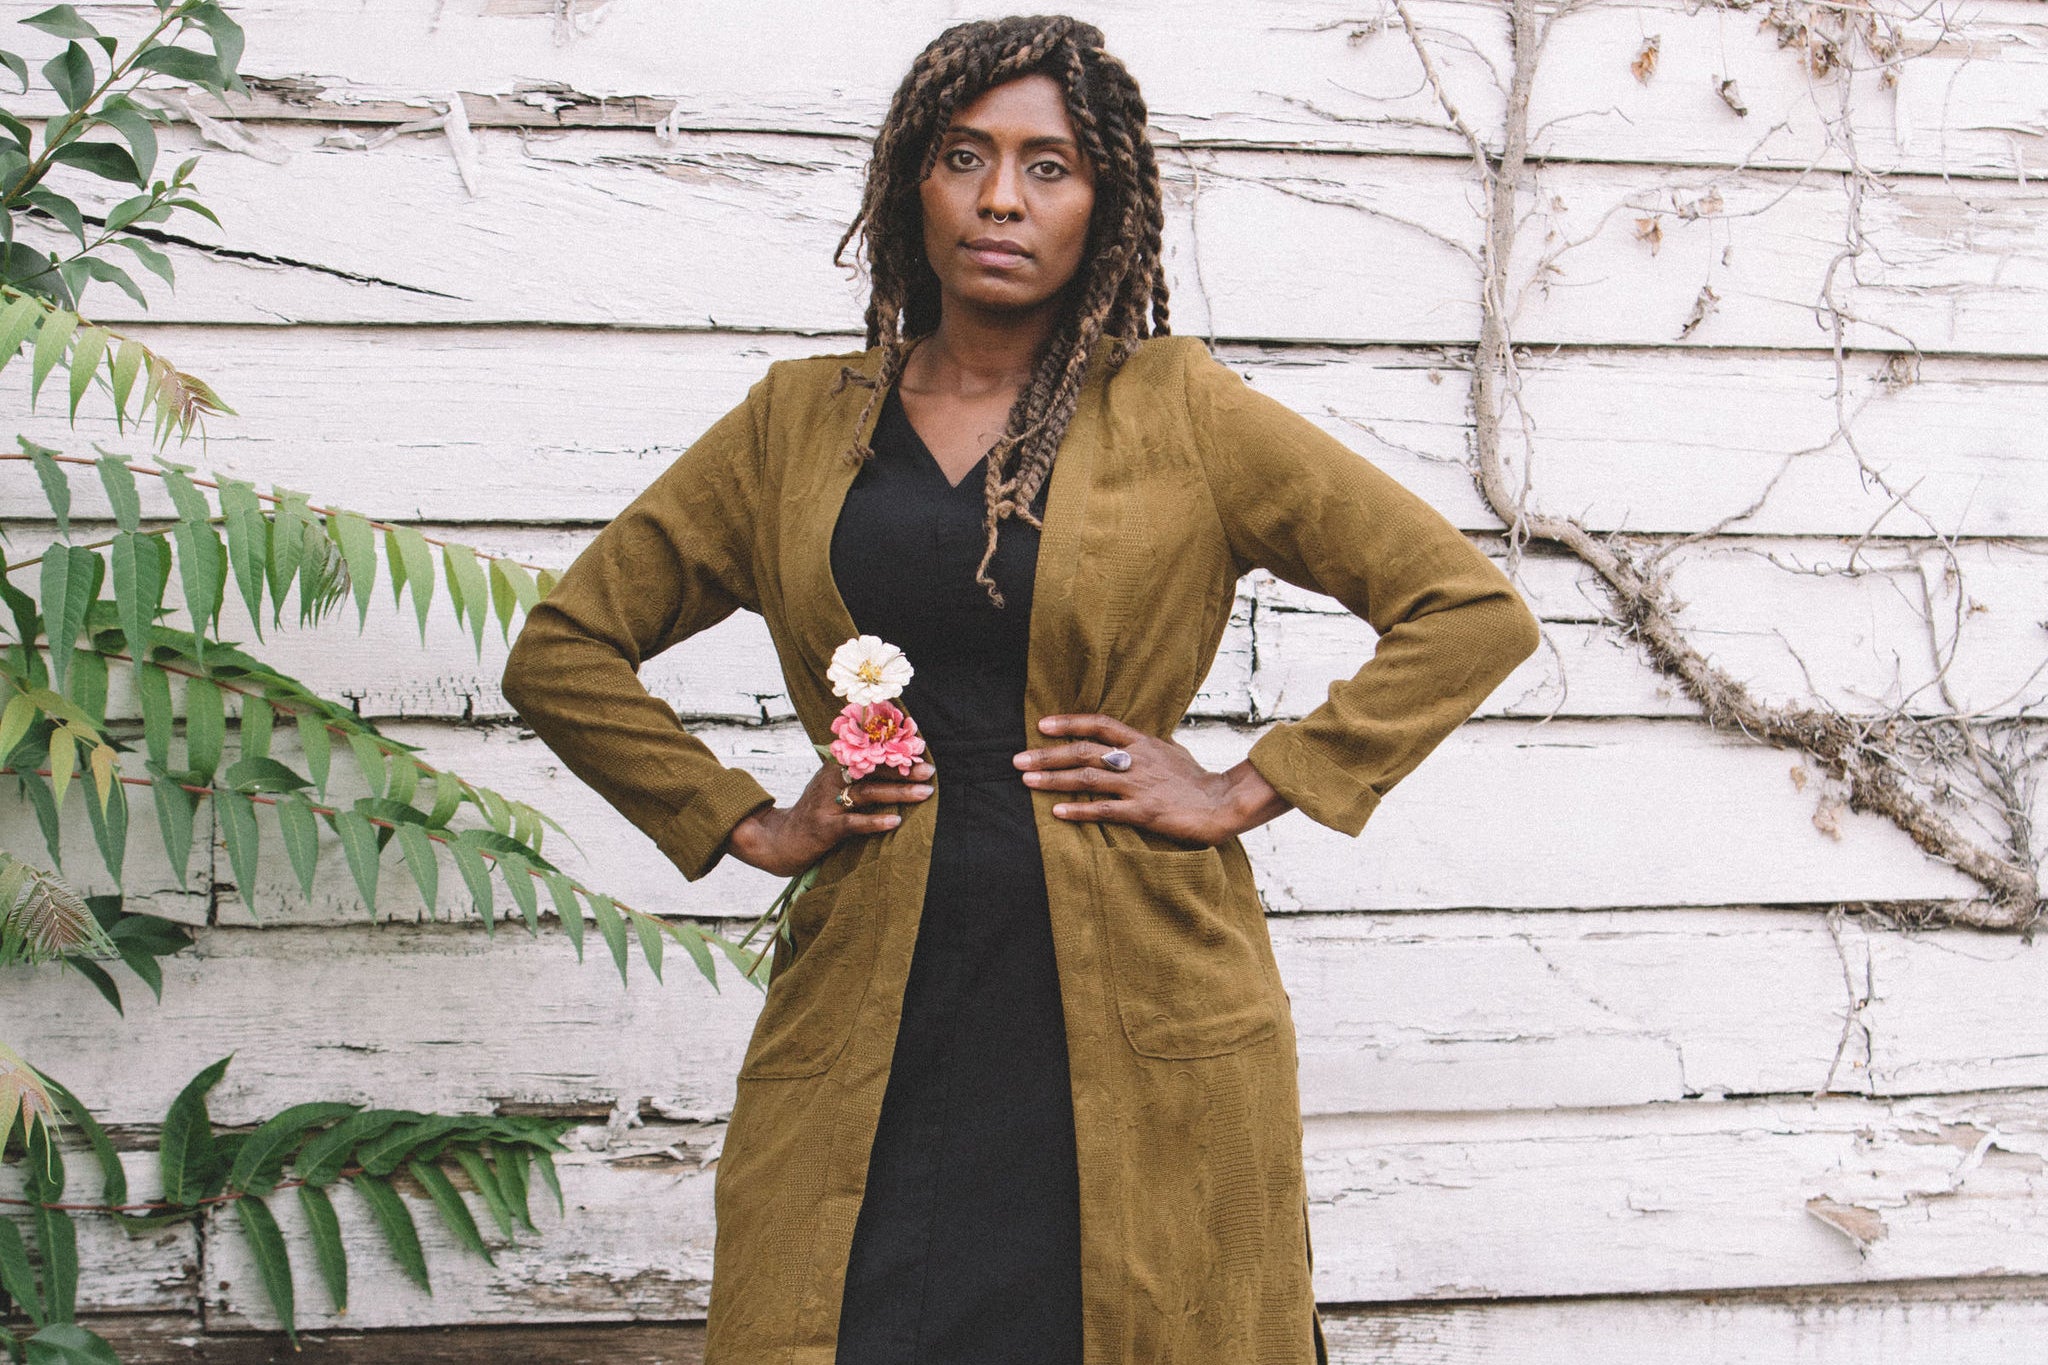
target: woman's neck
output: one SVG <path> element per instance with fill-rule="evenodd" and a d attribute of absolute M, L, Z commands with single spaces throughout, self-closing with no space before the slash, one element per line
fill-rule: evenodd
<path fill-rule="evenodd" d="M 916 391 L 942 393 L 970 399 L 1001 391 L 1013 394 L 1029 381 L 1054 322 L 1051 311 L 1024 315 L 985 316 L 964 308 L 945 308 L 936 329 L 918 343 L 905 364 L 904 385 Z"/>

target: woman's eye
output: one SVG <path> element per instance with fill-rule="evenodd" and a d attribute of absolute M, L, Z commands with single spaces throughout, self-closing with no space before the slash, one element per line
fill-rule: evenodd
<path fill-rule="evenodd" d="M 945 154 L 943 159 L 950 168 L 957 170 L 968 170 L 979 161 L 972 150 L 963 147 L 953 149 Z"/>
<path fill-rule="evenodd" d="M 1068 174 L 1068 168 L 1058 161 L 1047 160 L 1034 164 L 1031 170 L 1041 178 L 1055 179 Z"/>

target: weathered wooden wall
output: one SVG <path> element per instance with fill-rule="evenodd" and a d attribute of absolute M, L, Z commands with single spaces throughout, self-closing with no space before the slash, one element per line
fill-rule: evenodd
<path fill-rule="evenodd" d="M 1973 888 L 1785 754 L 1711 731 L 1608 624 L 1590 577 L 1568 558 L 1531 552 L 1515 566 L 1550 642 L 1349 841 L 1292 814 L 1249 837 L 1300 1030 L 1317 1283 L 1340 1361 L 1424 1363 L 1670 1361 L 2034 1361 L 2048 1331 L 2048 960 L 2021 939 L 1957 930 L 1909 934 L 1831 907 L 1966 898 Z M 182 224 L 178 290 L 144 314 L 103 289 L 91 305 L 209 379 L 241 413 L 180 457 L 559 567 L 775 358 L 855 345 L 859 286 L 829 264 L 874 123 L 910 55 L 951 18 L 995 8 L 930 0 L 673 5 L 654 0 L 248 0 L 250 100 L 223 122 L 176 130 L 225 226 Z M 1643 0 L 1585 8 L 1551 37 L 1533 107 L 1543 165 L 1516 275 L 1575 239 L 1516 317 L 1536 502 L 1605 531 L 1699 536 L 1675 555 L 1686 624 L 1763 697 L 1932 710 L 1938 665 L 1957 706 L 2038 716 L 2048 635 L 2048 7 L 1998 0 L 1921 13 L 1878 0 L 1923 52 L 1851 88 L 1865 250 L 1839 276 L 1845 394 L 1816 307 L 1851 210 L 1839 80 L 1813 81 L 1750 8 Z M 146 824 L 132 839 L 130 892 L 202 936 L 119 1021 L 73 976 L 9 981 L 1 1030 L 141 1141 L 183 1079 L 232 1048 L 216 1115 L 245 1122 L 304 1098 L 591 1115 L 566 1174 L 572 1211 L 485 1268 L 423 1224 L 439 1291 L 404 1285 L 345 1207 L 359 1256 L 349 1330 L 440 1327 L 430 1336 L 331 1336 L 318 1358 L 695 1359 L 710 1269 L 712 1164 L 758 994 L 672 969 L 666 986 L 458 916 L 427 922 L 404 886 L 370 924 L 336 855 L 308 905 L 274 856 L 247 889 L 217 852 L 209 891 L 178 893 Z M 1495 555 L 1505 550 L 1466 468 L 1479 221 L 1470 160 L 1447 129 L 1385 0 L 1084 3 L 1147 89 L 1168 179 L 1175 324 L 1428 497 Z M 570 866 L 638 906 L 716 921 L 751 917 L 775 887 L 735 861 L 693 886 L 514 724 L 496 687 L 503 643 L 475 651 L 441 606 L 423 655 L 409 613 L 282 638 L 274 658 L 465 774 L 540 804 L 577 834 Z M 270 1360 L 278 1345 L 237 1235 L 89 1236 L 89 1304 L 144 1359 Z M 1219 766 L 1239 758 L 1263 723 L 1303 713 L 1371 650 L 1371 632 L 1330 603 L 1255 574 L 1184 740 Z M 652 662 L 644 675 L 721 752 L 793 795 L 810 761 L 758 621 L 736 619 Z M 1413 0 L 1468 122 L 1497 129 L 1509 52 L 1500 4 Z M 15 424 L 71 450 L 123 438 L 42 415 Z M 459 99 L 468 129 L 364 142 Z M 1830 432 L 1850 412 L 1860 455 L 1925 516 L 1896 507 Z M 109 30 L 134 27 L 145 4 L 80 5 Z M 16 465 L 0 476 L 10 514 L 40 503 Z M 39 849 L 28 814 L 7 802 L 0 837 Z M 1651 33 L 1662 61 L 1647 85 L 1628 66 Z M 1679 339 L 1703 283 L 1719 308 Z M 25 549 L 53 533 L 32 516 L 9 527 Z M 1713 93 L 1736 77 L 1747 119 Z"/>

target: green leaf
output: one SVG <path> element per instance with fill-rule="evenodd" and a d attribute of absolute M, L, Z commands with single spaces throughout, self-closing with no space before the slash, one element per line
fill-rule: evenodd
<path fill-rule="evenodd" d="M 403 1272 L 421 1288 L 431 1292 L 427 1268 L 412 1216 L 403 1199 L 386 1178 L 365 1176 L 355 1180 L 355 1188 L 361 1193 L 384 1237 L 387 1247 Z"/>
<path fill-rule="evenodd" d="M 449 543 L 443 546 L 444 563 L 450 576 L 450 593 L 455 603 L 459 620 L 466 613 L 474 639 L 477 657 L 481 658 L 482 641 L 490 608 L 490 592 L 482 569 L 473 550 L 465 545 Z"/>
<path fill-rule="evenodd" d="M 516 1234 L 512 1209 L 496 1176 L 489 1164 L 476 1150 L 467 1147 L 455 1149 L 453 1157 L 463 1169 L 485 1202 L 488 1211 L 506 1239 L 511 1241 Z"/>
<path fill-rule="evenodd" d="M 507 1203 L 516 1219 L 530 1231 L 537 1231 L 531 1219 L 528 1189 L 528 1168 L 531 1158 L 530 1150 L 523 1144 L 515 1144 L 497 1146 L 495 1154 L 495 1173 Z"/>
<path fill-rule="evenodd" d="M 434 774 L 435 802 L 427 822 L 430 828 L 444 828 L 459 808 L 463 798 L 463 785 L 450 773 L 442 771 Z"/>
<path fill-rule="evenodd" d="M 664 922 L 663 929 L 680 943 L 690 955 L 700 973 L 716 988 L 718 984 L 714 964 L 702 930 L 696 924 Z"/>
<path fill-rule="evenodd" d="M 542 1178 L 542 1182 L 547 1186 L 556 1199 L 559 1215 L 566 1216 L 566 1206 L 556 1170 L 550 1153 L 544 1150 L 535 1150 L 533 1154 L 535 1166 Z"/>
<path fill-rule="evenodd" d="M 78 42 L 73 41 L 41 68 L 44 77 L 59 96 L 67 110 L 74 111 L 84 106 L 90 98 L 95 86 L 94 68 L 88 55 Z"/>
<path fill-rule="evenodd" d="M 213 816 L 221 828 L 221 841 L 227 844 L 227 863 L 236 875 L 236 890 L 242 891 L 242 906 L 253 919 L 261 919 L 256 913 L 256 810 L 247 796 L 230 788 L 213 788 Z"/>
<path fill-rule="evenodd" d="M 4 762 L 26 735 L 37 713 L 36 704 L 25 694 L 17 693 L 0 713 L 0 762 Z"/>
<path fill-rule="evenodd" d="M 337 812 L 333 819 L 350 869 L 368 910 L 374 919 L 380 850 L 375 828 L 359 811 L 350 809 Z"/>
<path fill-rule="evenodd" d="M 232 1057 L 223 1057 L 193 1078 L 169 1107 L 159 1138 L 159 1158 L 163 1199 L 172 1204 L 194 1204 L 203 1196 L 204 1188 L 213 1161 L 215 1144 L 206 1103 L 207 1093 L 219 1082 Z"/>
<path fill-rule="evenodd" d="M 225 742 L 224 703 L 219 689 L 211 679 L 195 675 L 188 678 L 185 687 L 187 765 L 201 783 L 211 783 L 219 766 Z"/>
<path fill-rule="evenodd" d="M 335 1182 L 358 1146 L 388 1131 L 398 1124 L 416 1122 L 423 1116 L 412 1111 L 383 1109 L 361 1112 L 309 1140 L 294 1159 L 293 1168 L 297 1177 L 312 1185 L 323 1186 Z"/>
<path fill-rule="evenodd" d="M 410 586 L 414 598 L 421 641 L 424 646 L 427 617 L 435 583 L 434 567 L 431 551 L 423 536 L 411 527 L 393 525 L 387 533 L 387 544 L 395 543 L 397 553 L 395 558 L 389 555 L 394 573 L 394 591 L 403 586 Z M 403 581 L 397 580 L 402 568 Z"/>
<path fill-rule="evenodd" d="M 307 771 L 321 795 L 325 795 L 330 768 L 331 752 L 331 736 L 321 715 L 314 707 L 305 706 L 295 712 L 295 727 L 307 765 Z"/>
<path fill-rule="evenodd" d="M 296 1350 L 294 1290 L 286 1246 L 275 1219 L 264 1200 L 252 1194 L 235 1201 L 235 1206 L 268 1298 L 283 1327 L 288 1339 Z"/>
<path fill-rule="evenodd" d="M 434 841 L 422 826 L 404 822 L 397 827 L 397 835 L 404 859 L 418 887 L 429 918 L 435 917 L 437 905 L 438 867 L 434 852 Z"/>
<path fill-rule="evenodd" d="M 44 188 L 36 188 L 25 193 L 22 197 L 24 201 L 46 212 L 72 233 L 83 249 L 87 244 L 84 220 L 81 210 L 72 199 Z M 66 264 L 73 266 L 83 265 L 75 258 Z"/>
<path fill-rule="evenodd" d="M 218 535 L 204 522 L 185 520 L 177 524 L 172 531 L 175 543 L 185 601 L 195 635 L 203 639 L 209 632 L 217 634 L 219 613 L 225 584 L 226 557 Z"/>
<path fill-rule="evenodd" d="M 625 928 L 610 896 L 600 893 L 588 893 L 597 925 L 610 948 L 623 982 L 627 980 L 627 968 L 628 950 Z"/>
<path fill-rule="evenodd" d="M 415 1159 L 407 1163 L 408 1172 L 425 1188 L 444 1221 L 462 1244 L 494 1265 L 494 1257 L 485 1243 L 466 1204 L 444 1172 L 433 1162 Z"/>
<path fill-rule="evenodd" d="M 104 810 L 97 799 L 88 799 L 85 804 L 88 817 L 105 866 L 117 886 L 121 886 L 129 822 L 129 810 L 125 784 L 117 778 L 109 783 Z"/>
<path fill-rule="evenodd" d="M 283 763 L 269 757 L 250 755 L 239 759 L 226 769 L 222 779 L 226 784 L 244 792 L 278 793 L 301 790 L 311 784 Z"/>
<path fill-rule="evenodd" d="M 79 957 L 65 958 L 65 965 L 85 977 L 119 1014 L 125 1014 L 118 986 L 102 967 L 90 959 Z"/>
<path fill-rule="evenodd" d="M 73 1323 L 52 1323 L 36 1333 L 26 1344 L 26 1365 L 121 1365 L 110 1344 L 96 1334 Z"/>
<path fill-rule="evenodd" d="M 215 56 L 173 46 L 159 45 L 142 51 L 133 58 L 132 69 L 158 71 L 168 76 L 216 91 L 226 83 L 219 63 Z"/>
<path fill-rule="evenodd" d="M 314 1101 L 291 1106 L 265 1122 L 241 1145 L 228 1176 L 228 1188 L 259 1194 L 269 1193 L 281 1178 L 286 1160 L 303 1142 L 311 1130 L 358 1114 L 359 1106 L 347 1103 Z"/>
<path fill-rule="evenodd" d="M 51 1323 L 68 1323 L 74 1320 L 79 1268 L 76 1240 L 76 1226 L 70 1214 L 62 1210 L 43 1208 L 36 1210 L 34 1216 L 44 1289 L 44 1316 Z M 30 1161 L 35 1161 L 32 1142 Z M 39 1141 L 44 1129 L 38 1128 Z M 60 1191 L 51 1202 L 62 1196 Z"/>
<path fill-rule="evenodd" d="M 384 796 L 388 781 L 385 752 L 374 736 L 358 731 L 352 731 L 346 736 L 368 789 L 373 796 Z"/>
<path fill-rule="evenodd" d="M 106 260 L 96 257 L 86 257 L 71 263 L 91 279 L 115 284 L 141 307 L 148 307 L 147 297 L 132 278 L 124 271 Z"/>
<path fill-rule="evenodd" d="M 102 1175 L 101 1200 L 108 1204 L 125 1204 L 127 1197 L 126 1174 L 119 1155 L 104 1128 L 76 1096 L 65 1087 L 48 1077 L 43 1077 L 44 1084 L 56 1102 L 65 1119 L 85 1135 Z"/>
<path fill-rule="evenodd" d="M 146 349 L 133 339 L 124 338 L 117 347 L 111 371 L 113 396 L 118 421 L 124 418 L 128 399 Z"/>
<path fill-rule="evenodd" d="M 43 304 L 32 296 L 24 294 L 18 297 L 0 313 L 0 369 L 12 361 L 18 353 L 21 345 L 37 327 L 45 315 Z"/>
<path fill-rule="evenodd" d="M 260 640 L 262 636 L 261 607 L 265 588 L 268 550 L 268 524 L 253 484 L 223 477 L 220 481 L 220 498 L 224 520 L 227 527 L 228 558 L 249 616 Z"/>
<path fill-rule="evenodd" d="M 499 871 L 528 926 L 530 935 L 537 937 L 539 930 L 538 893 L 531 863 L 518 854 L 504 854 L 498 860 Z"/>
<path fill-rule="evenodd" d="M 13 1219 L 0 1218 L 0 1290 L 39 1328 L 44 1322 L 42 1298 L 22 1239 Z"/>
<path fill-rule="evenodd" d="M 267 697 L 252 693 L 245 693 L 242 699 L 238 729 L 239 750 L 244 761 L 255 760 L 268 761 L 275 720 L 275 709 Z M 284 784 L 266 790 L 291 790 L 311 785 L 283 764 L 273 764 L 263 781 L 280 781 Z"/>
<path fill-rule="evenodd" d="M 67 345 L 79 322 L 79 316 L 75 313 L 58 307 L 47 315 L 37 336 L 32 359 L 32 379 L 31 388 L 32 404 L 48 374 L 65 354 Z"/>
<path fill-rule="evenodd" d="M 41 560 L 40 593 L 45 618 L 49 670 L 54 686 L 61 691 L 67 680 L 70 662 L 90 604 L 96 599 L 106 566 L 96 552 L 79 546 L 49 547 Z"/>
<path fill-rule="evenodd" d="M 274 485 L 273 492 L 278 500 L 268 524 L 268 577 L 273 606 L 273 622 L 281 621 L 281 609 L 305 553 L 305 524 L 307 495 Z"/>
<path fill-rule="evenodd" d="M 116 129 L 127 142 L 141 178 L 145 180 L 152 172 L 158 153 L 158 142 L 151 122 L 126 97 L 119 97 L 120 103 L 113 98 L 103 104 L 97 115 L 99 121 Z M 154 195 L 139 195 L 123 204 L 126 216 L 108 215 L 108 230 L 116 230 L 136 220 L 142 210 L 154 203 Z"/>
<path fill-rule="evenodd" d="M 105 329 L 95 326 L 88 326 L 79 332 L 73 348 L 69 394 L 70 403 L 69 416 L 75 422 L 78 407 L 85 391 L 90 385 L 105 354 L 109 336 Z"/>
<path fill-rule="evenodd" d="M 304 895 L 309 901 L 312 897 L 318 850 L 318 838 L 316 820 L 310 803 L 303 794 L 293 792 L 282 797 L 274 807 L 286 846 L 287 853 Z"/>
<path fill-rule="evenodd" d="M 220 70 L 228 77 L 234 77 L 245 43 L 243 29 L 213 0 L 204 0 L 189 10 L 189 15 L 206 29 L 212 40 Z"/>
<path fill-rule="evenodd" d="M 334 1312 L 338 1314 L 346 1314 L 348 1285 L 346 1256 L 341 1238 L 338 1218 L 329 1197 L 324 1189 L 309 1183 L 298 1186 L 298 1194 L 318 1268 Z"/>
<path fill-rule="evenodd" d="M 132 673 L 144 722 L 146 748 L 151 762 L 161 766 L 168 763 L 171 741 L 174 731 L 174 721 L 168 675 L 162 667 L 152 662 L 136 661 Z"/>
<path fill-rule="evenodd" d="M 127 148 L 115 142 L 81 140 L 66 143 L 50 154 L 51 161 L 73 166 L 103 178 L 128 184 L 143 185 L 147 183 L 146 178 Z"/>
<path fill-rule="evenodd" d="M 30 455 L 61 535 L 68 538 L 71 494 L 68 478 L 62 466 L 53 458 L 59 452 L 17 435 L 17 442 Z M 0 352 L 0 365 L 13 352 Z"/>
<path fill-rule="evenodd" d="M 99 37 L 99 31 L 79 16 L 74 7 L 68 4 L 60 4 L 18 21 L 23 25 L 39 29 L 59 38 L 89 40 Z"/>
<path fill-rule="evenodd" d="M 394 752 L 389 755 L 387 764 L 388 780 L 386 791 L 387 798 L 397 803 L 409 805 L 416 793 L 420 774 L 419 764 L 405 752 Z"/>
<path fill-rule="evenodd" d="M 389 1175 L 410 1156 L 449 1134 L 466 1126 L 470 1120 L 444 1115 L 418 1115 L 409 1122 L 394 1126 L 377 1138 L 363 1143 L 354 1154 L 358 1164 L 371 1175 Z"/>
<path fill-rule="evenodd" d="M 477 913 L 483 920 L 488 930 L 494 929 L 495 921 L 494 897 L 488 868 L 478 851 L 468 844 L 458 841 L 446 845 L 466 885 Z"/>
<path fill-rule="evenodd" d="M 125 461 L 115 456 L 104 456 L 95 462 L 111 504 L 119 529 L 131 533 L 138 530 L 141 511 L 140 500 L 133 473 L 128 467 Z"/>
<path fill-rule="evenodd" d="M 457 836 L 458 841 L 498 857 L 518 856 L 543 869 L 552 869 L 554 865 L 537 854 L 525 843 L 494 831 L 470 828 L 462 830 Z"/>
<path fill-rule="evenodd" d="M 580 963 L 583 959 L 584 927 L 582 913 L 572 884 L 566 876 L 558 872 L 549 872 L 543 875 L 555 903 L 559 920 L 575 949 Z"/>
<path fill-rule="evenodd" d="M 11 52 L 0 51 L 0 64 L 15 75 L 21 85 L 21 93 L 27 93 L 30 85 L 29 69 L 25 60 Z M 24 135 L 23 140 L 25 151 L 27 139 Z"/>
<path fill-rule="evenodd" d="M 164 590 L 158 538 L 123 529 L 114 535 L 110 553 L 112 568 L 111 580 L 116 607 L 131 658 L 149 659 L 156 612 Z"/>
<path fill-rule="evenodd" d="M 169 257 L 142 239 L 132 236 L 123 236 L 115 239 L 115 244 L 128 249 L 135 255 L 143 266 L 171 287 L 175 288 L 175 273 L 173 265 Z"/>
<path fill-rule="evenodd" d="M 359 607 L 359 630 L 366 624 L 368 607 L 373 593 L 377 562 L 375 533 L 366 519 L 352 512 L 338 511 L 329 514 L 326 522 L 328 533 L 340 549 L 348 569 L 352 588 Z"/>
<path fill-rule="evenodd" d="M 662 979 L 664 936 L 660 922 L 649 914 L 634 915 L 634 923 L 643 952 L 654 975 L 659 983 Z"/>
<path fill-rule="evenodd" d="M 152 774 L 152 791 L 160 830 L 170 864 L 181 889 L 186 887 L 190 857 L 194 836 L 194 816 L 197 798 L 158 762 L 151 760 L 148 766 Z"/>

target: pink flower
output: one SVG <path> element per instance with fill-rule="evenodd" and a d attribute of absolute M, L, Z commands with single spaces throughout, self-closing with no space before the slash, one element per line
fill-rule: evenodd
<path fill-rule="evenodd" d="M 884 701 L 866 705 L 848 704 L 830 724 L 836 738 L 829 747 L 833 758 L 845 768 L 853 780 L 865 779 L 879 766 L 889 766 L 906 777 L 926 747 L 912 719 L 894 704 Z"/>

